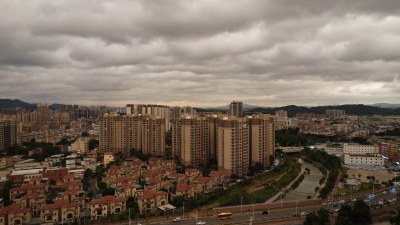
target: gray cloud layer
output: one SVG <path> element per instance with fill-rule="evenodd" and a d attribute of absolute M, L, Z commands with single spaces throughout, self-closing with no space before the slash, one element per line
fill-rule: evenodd
<path fill-rule="evenodd" d="M 59 102 L 68 103 L 122 105 L 128 103 L 159 103 L 175 105 L 221 105 L 233 100 L 242 100 L 248 103 L 264 105 L 304 104 L 302 105 L 384 102 L 398 102 L 400 95 L 400 1 L 396 0 L 301 0 L 297 1 L 289 0 L 171 0 L 159 1 L 137 0 L 84 0 L 26 1 L 0 0 L 0 98 L 18 98 L 33 102 Z"/>

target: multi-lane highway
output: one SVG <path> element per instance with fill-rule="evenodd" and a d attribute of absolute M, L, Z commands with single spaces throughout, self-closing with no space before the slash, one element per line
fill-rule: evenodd
<path fill-rule="evenodd" d="M 214 225 L 233 224 L 249 224 L 251 218 L 253 218 L 253 224 L 273 224 L 277 223 L 282 224 L 286 224 L 285 219 L 288 224 L 294 224 L 301 223 L 307 213 L 316 212 L 322 207 L 327 209 L 332 213 L 337 213 L 337 212 L 342 204 L 355 204 L 351 199 L 344 200 L 335 202 L 327 202 L 310 206 L 303 206 L 272 209 L 268 210 L 268 215 L 261 214 L 261 211 L 253 211 L 240 213 L 233 213 L 232 218 L 223 220 L 217 220 L 216 215 L 206 217 L 202 217 L 197 219 L 191 218 L 190 219 L 186 218 L 178 222 L 173 222 L 173 217 L 168 219 L 150 220 L 146 220 L 132 221 L 131 224 L 135 225 L 139 224 L 143 225 L 150 224 L 162 224 L 169 225 L 167 224 L 182 225 L 194 225 L 201 221 L 205 222 L 206 225 L 210 224 Z M 376 193 L 374 198 L 366 203 L 373 207 L 390 207 L 389 204 L 395 204 L 397 200 L 395 196 L 398 194 L 387 191 Z M 357 198 L 357 200 L 364 200 L 369 197 L 366 195 Z M 119 223 L 119 225 L 127 225 L 130 223 Z"/>

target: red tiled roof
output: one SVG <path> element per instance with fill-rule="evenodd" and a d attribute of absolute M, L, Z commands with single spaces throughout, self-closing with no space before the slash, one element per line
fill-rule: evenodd
<path fill-rule="evenodd" d="M 126 202 L 127 200 L 127 198 L 115 198 L 114 196 L 108 195 L 106 196 L 105 196 L 99 199 L 93 200 L 89 203 L 92 205 L 101 204 L 116 203 L 121 202 Z"/>
<path fill-rule="evenodd" d="M 148 171 L 145 171 L 143 175 L 146 177 L 154 177 L 161 174 L 161 173 L 156 171 L 150 170 L 146 170 Z"/>
<path fill-rule="evenodd" d="M 154 198 L 158 196 L 164 196 L 169 194 L 166 192 L 161 192 L 163 191 L 158 192 L 152 191 L 144 191 L 142 196 L 138 197 L 139 200 L 150 199 L 150 198 Z"/>
<path fill-rule="evenodd" d="M 201 183 L 207 183 L 213 179 L 209 177 L 207 177 L 200 176 L 196 178 L 196 182 L 197 181 Z"/>
<path fill-rule="evenodd" d="M 59 209 L 64 208 L 75 207 L 79 207 L 82 205 L 79 203 L 70 203 L 66 200 L 57 200 L 53 203 L 55 204 L 46 205 L 42 205 L 41 210 Z"/>
<path fill-rule="evenodd" d="M 65 196 L 72 195 L 77 195 L 79 191 L 78 189 L 71 189 L 64 191 L 63 195 Z"/>
<path fill-rule="evenodd" d="M 185 171 L 186 174 L 186 172 L 193 173 L 200 173 L 200 171 L 196 169 L 187 168 Z"/>
<path fill-rule="evenodd" d="M 15 187 L 9 190 L 12 192 L 17 191 L 37 190 L 40 189 L 44 189 L 44 185 L 42 184 L 40 184 L 36 186 L 32 184 L 24 184 L 18 187 Z"/>
<path fill-rule="evenodd" d="M 195 184 L 177 184 L 176 189 L 177 192 L 185 192 L 189 190 L 197 187 L 197 185 Z"/>
<path fill-rule="evenodd" d="M 13 204 L 1 209 L 0 211 L 0 215 L 12 214 L 19 213 L 25 213 L 30 212 L 30 209 L 26 208 L 24 208 L 19 204 L 15 203 Z"/>

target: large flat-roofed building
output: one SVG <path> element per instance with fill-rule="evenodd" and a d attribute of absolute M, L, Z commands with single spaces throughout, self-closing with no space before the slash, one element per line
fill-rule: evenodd
<path fill-rule="evenodd" d="M 384 163 L 384 158 L 379 154 L 370 154 L 356 155 L 344 154 L 344 164 L 349 165 L 367 165 L 380 166 L 384 166 L 385 162 Z"/>
<path fill-rule="evenodd" d="M 379 152 L 379 146 L 371 145 L 367 145 L 351 144 L 345 143 L 347 144 L 343 144 L 343 154 L 364 155 L 362 154 L 378 154 Z"/>
<path fill-rule="evenodd" d="M 266 167 L 271 163 L 270 160 L 271 156 L 273 157 L 275 153 L 275 134 L 274 121 L 274 117 L 267 115 L 257 115 L 248 118 L 250 127 L 249 132 L 250 130 L 249 136 L 250 142 L 249 140 L 250 148 L 249 146 L 250 151 L 251 165 L 255 165 L 255 164 L 259 163 Z"/>
<path fill-rule="evenodd" d="M 232 116 L 242 117 L 244 115 L 243 104 L 242 102 L 238 101 L 234 101 L 230 103 L 229 110 L 229 115 Z"/>
<path fill-rule="evenodd" d="M 217 143 L 218 165 L 219 169 L 228 170 L 231 174 L 239 176 L 243 176 L 247 174 L 249 167 L 249 127 L 248 120 L 243 117 L 223 117 L 218 121 L 217 136 Z"/>

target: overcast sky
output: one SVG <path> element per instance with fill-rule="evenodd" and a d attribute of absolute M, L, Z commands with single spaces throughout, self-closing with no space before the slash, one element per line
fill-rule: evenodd
<path fill-rule="evenodd" d="M 381 102 L 400 103 L 400 0 L 224 0 L 167 0 L 163 1 L 143 0 L 112 0 L 108 1 L 92 0 L 36 0 L 32 1 L 12 0 L 0 0 L 0 98 L 17 98 L 29 102 L 123 105 L 127 103 L 154 103 L 174 105 L 213 106 L 225 105 L 234 100 L 241 100 L 249 104 L 268 106 L 278 106 L 290 104 L 305 105 L 319 105 Z"/>

